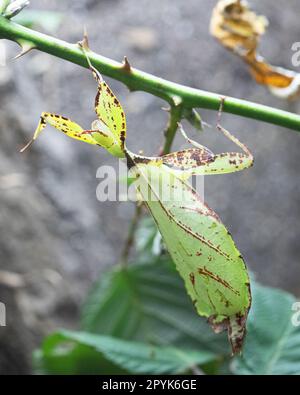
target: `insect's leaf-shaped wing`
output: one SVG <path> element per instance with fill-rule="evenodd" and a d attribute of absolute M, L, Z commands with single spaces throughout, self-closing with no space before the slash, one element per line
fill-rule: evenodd
<path fill-rule="evenodd" d="M 136 171 L 139 177 L 136 186 L 144 200 L 156 222 L 177 269 L 184 280 L 186 288 L 199 314 L 208 317 L 213 329 L 217 332 L 227 329 L 233 352 L 237 354 L 241 349 L 245 333 L 246 319 L 251 302 L 251 298 L 248 273 L 241 255 L 237 249 L 231 236 L 214 211 L 207 206 L 190 186 L 183 180 L 177 177 L 164 166 L 137 164 L 133 171 Z"/>

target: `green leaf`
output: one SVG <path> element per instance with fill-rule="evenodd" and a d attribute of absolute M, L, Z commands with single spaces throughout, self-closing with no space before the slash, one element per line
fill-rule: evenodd
<path fill-rule="evenodd" d="M 128 370 L 118 367 L 93 347 L 83 343 L 81 343 L 65 336 L 63 331 L 49 335 L 44 341 L 41 349 L 34 352 L 33 357 L 33 364 L 35 372 L 41 374 L 62 374 L 67 375 L 90 374 L 129 374 Z"/>
<path fill-rule="evenodd" d="M 296 300 L 292 295 L 280 290 L 264 287 L 256 284 L 252 287 L 253 291 L 253 304 L 249 316 L 246 340 L 242 357 L 237 358 L 232 365 L 232 369 L 235 374 L 255 374 L 272 375 L 281 374 L 285 375 L 300 374 L 300 327 L 296 327 L 292 325 L 292 316 L 295 312 L 291 309 Z"/>
<path fill-rule="evenodd" d="M 225 336 L 216 336 L 210 329 L 205 320 L 197 315 L 193 306 L 187 295 L 182 281 L 175 270 L 168 254 L 162 257 L 150 257 L 148 253 L 148 264 L 143 257 L 142 262 L 138 261 L 134 264 L 130 264 L 127 268 L 118 267 L 111 271 L 101 275 L 100 280 L 96 283 L 83 307 L 82 316 L 82 329 L 94 333 L 108 334 L 119 338 L 136 340 L 161 345 L 170 345 L 202 351 L 210 351 L 215 353 L 216 358 L 223 355 L 230 355 Z"/>
<path fill-rule="evenodd" d="M 47 337 L 38 356 L 40 365 L 43 371 L 49 373 L 66 373 L 66 367 L 68 373 L 78 374 L 87 373 L 108 374 L 125 372 L 134 373 L 154 374 L 183 373 L 200 364 L 207 363 L 214 359 L 214 354 L 207 352 L 199 352 L 190 350 L 186 351 L 171 347 L 157 347 L 140 343 L 121 340 L 107 336 L 94 335 L 83 332 L 62 331 Z"/>
<path fill-rule="evenodd" d="M 140 220 L 140 224 L 138 228 L 135 233 L 134 243 L 136 252 L 138 256 L 138 262 L 146 262 L 148 263 L 157 259 L 157 256 L 162 254 L 162 248 L 158 248 L 157 243 L 160 237 L 161 241 L 161 236 L 154 222 L 152 217 L 148 216 Z M 168 261 L 171 258 L 168 256 Z"/>

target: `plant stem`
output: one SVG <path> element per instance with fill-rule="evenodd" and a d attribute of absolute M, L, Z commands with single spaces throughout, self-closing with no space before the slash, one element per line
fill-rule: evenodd
<path fill-rule="evenodd" d="M 171 106 L 169 115 L 169 119 L 168 124 L 164 133 L 165 135 L 165 142 L 160 154 L 165 155 L 169 153 L 175 137 L 177 129 L 178 129 L 178 122 L 180 122 L 182 115 L 183 109 L 181 105 L 179 104 L 180 105 L 175 105 Z"/>
<path fill-rule="evenodd" d="M 132 68 L 125 67 L 122 64 L 92 52 L 88 55 L 94 66 L 103 74 L 113 78 L 122 82 L 131 90 L 137 90 L 144 91 L 161 98 L 165 100 L 172 105 L 174 97 L 180 97 L 183 108 L 202 108 L 214 110 L 218 110 L 220 103 L 220 99 L 221 95 L 180 85 L 157 77 L 139 70 Z M 77 44 L 72 44 L 35 31 L 22 26 L 6 19 L 0 16 L 0 37 L 21 43 L 27 42 L 32 44 L 35 48 L 39 50 L 74 63 L 84 67 L 88 67 L 85 57 Z M 300 131 L 300 116 L 281 110 L 243 100 L 227 97 L 224 106 L 224 112 L 230 113 L 245 117 L 254 119 Z"/>
<path fill-rule="evenodd" d="M 129 226 L 128 233 L 121 256 L 121 264 L 125 266 L 128 264 L 129 257 L 132 245 L 133 245 L 136 231 L 142 212 L 142 206 L 138 204 L 136 204 L 135 211 L 134 215 Z"/>

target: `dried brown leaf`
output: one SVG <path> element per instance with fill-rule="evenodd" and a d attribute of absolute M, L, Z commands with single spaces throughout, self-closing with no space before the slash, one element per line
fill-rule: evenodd
<path fill-rule="evenodd" d="M 250 73 L 257 83 L 266 85 L 274 95 L 278 96 L 285 99 L 294 99 L 300 95 L 300 74 L 286 69 L 270 65 L 263 57 L 258 54 L 257 50 L 259 43 L 260 37 L 265 33 L 268 22 L 265 17 L 255 14 L 249 7 L 248 3 L 243 0 L 220 0 L 214 9 L 211 21 L 210 31 L 212 35 L 220 41 L 222 45 L 239 56 L 248 65 Z"/>

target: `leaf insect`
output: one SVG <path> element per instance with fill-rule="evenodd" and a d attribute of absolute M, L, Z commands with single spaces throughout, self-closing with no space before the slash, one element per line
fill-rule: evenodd
<path fill-rule="evenodd" d="M 179 127 L 183 136 L 193 147 L 158 157 L 146 157 L 131 152 L 126 145 L 126 119 L 122 106 L 97 69 L 92 66 L 88 54 L 89 50 L 86 39 L 79 44 L 86 56 L 88 64 L 98 85 L 95 101 L 95 109 L 98 119 L 93 122 L 91 128 L 86 130 L 68 118 L 53 113 L 43 112 L 32 140 L 21 151 L 23 152 L 39 135 L 47 123 L 69 136 L 78 140 L 104 148 L 113 155 L 120 158 L 126 158 L 131 175 L 136 179 L 136 190 L 154 218 L 171 256 L 199 315 L 206 317 L 216 333 L 227 329 L 233 353 L 240 353 L 245 333 L 247 316 L 251 305 L 251 295 L 249 278 L 244 261 L 231 236 L 216 213 L 205 203 L 188 182 L 189 176 L 200 174 L 206 175 L 231 173 L 251 167 L 253 163 L 253 156 L 247 147 L 220 125 L 220 118 L 225 98 L 221 99 L 217 128 L 244 152 L 226 152 L 215 155 L 211 150 L 188 138 L 181 125 Z"/>

